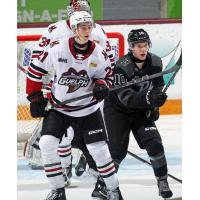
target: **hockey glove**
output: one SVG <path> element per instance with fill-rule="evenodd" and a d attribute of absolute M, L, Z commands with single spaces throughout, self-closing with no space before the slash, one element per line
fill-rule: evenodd
<path fill-rule="evenodd" d="M 105 81 L 103 80 L 97 80 L 95 83 L 95 85 L 93 89 L 93 95 L 97 101 L 101 101 L 102 100 L 107 96 L 108 96 L 108 94 L 109 90 L 107 85 Z"/>
<path fill-rule="evenodd" d="M 162 106 L 165 102 L 167 98 L 167 97 L 166 93 L 162 92 L 163 91 L 156 89 L 158 90 L 151 90 L 147 91 L 146 96 L 146 103 L 152 108 L 158 107 Z"/>
<path fill-rule="evenodd" d="M 157 106 L 156 108 L 148 110 L 146 113 L 146 117 L 149 122 L 154 122 L 158 120 L 160 115 L 159 110 L 159 109 Z"/>
<path fill-rule="evenodd" d="M 44 98 L 43 95 L 42 91 L 38 91 L 40 92 L 34 92 L 30 94 L 27 98 L 30 102 L 30 112 L 32 117 L 44 117 L 45 113 L 45 108 L 48 102 L 48 99 Z"/>

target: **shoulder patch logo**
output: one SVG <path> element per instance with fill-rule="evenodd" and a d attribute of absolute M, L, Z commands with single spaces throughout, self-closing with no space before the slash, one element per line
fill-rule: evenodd
<path fill-rule="evenodd" d="M 50 33 L 55 29 L 57 28 L 56 25 L 53 25 L 48 28 L 48 32 Z"/>
<path fill-rule="evenodd" d="M 54 41 L 50 43 L 50 46 L 51 48 L 60 43 L 59 42 L 58 40 L 56 41 Z"/>
<path fill-rule="evenodd" d="M 97 67 L 97 63 L 95 63 L 91 62 L 89 65 L 89 67 Z"/>

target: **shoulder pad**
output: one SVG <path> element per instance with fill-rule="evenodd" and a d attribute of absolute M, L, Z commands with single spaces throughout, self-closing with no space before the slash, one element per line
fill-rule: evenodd
<path fill-rule="evenodd" d="M 95 23 L 95 28 L 99 30 L 100 32 L 101 30 L 103 34 L 106 35 L 106 32 L 105 31 L 100 24 Z"/>
<path fill-rule="evenodd" d="M 129 55 L 127 53 L 126 55 L 119 59 L 116 64 L 116 68 L 119 68 L 121 72 L 125 75 L 127 79 L 131 79 L 131 77 L 133 77 L 136 70 L 135 66 L 134 68 L 135 64 L 132 61 Z"/>
<path fill-rule="evenodd" d="M 57 28 L 57 27 L 56 23 L 52 23 L 54 24 L 50 24 L 48 27 L 48 32 L 50 33 Z"/>
<path fill-rule="evenodd" d="M 52 48 L 60 43 L 60 41 L 58 40 L 54 40 L 56 41 L 52 41 L 50 44 L 50 48 Z"/>
<path fill-rule="evenodd" d="M 151 57 L 152 72 L 153 74 L 161 72 L 163 67 L 161 58 L 158 56 L 154 54 L 150 53 L 149 53 Z M 154 79 L 153 82 L 157 82 L 155 80 L 157 79 Z"/>
<path fill-rule="evenodd" d="M 158 66 L 162 67 L 162 61 L 160 57 L 152 53 L 148 53 L 151 55 L 152 62 L 152 66 L 154 66 L 158 67 Z"/>
<path fill-rule="evenodd" d="M 126 55 L 120 58 L 119 59 L 116 64 L 117 67 L 124 67 L 132 63 L 132 62 L 129 56 L 128 55 L 127 53 Z"/>

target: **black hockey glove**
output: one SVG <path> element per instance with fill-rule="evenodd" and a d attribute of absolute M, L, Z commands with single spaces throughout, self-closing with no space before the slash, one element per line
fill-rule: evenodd
<path fill-rule="evenodd" d="M 148 110 L 147 112 L 146 110 L 146 117 L 149 122 L 154 122 L 158 120 L 160 115 L 159 108 L 160 107 L 156 107 L 156 108 Z"/>
<path fill-rule="evenodd" d="M 95 85 L 93 89 L 93 95 L 97 101 L 99 101 L 103 100 L 107 95 L 108 97 L 108 94 L 109 90 L 107 85 L 106 84 L 103 80 L 99 80 L 95 82 Z"/>
<path fill-rule="evenodd" d="M 166 93 L 165 93 L 160 90 L 152 89 L 154 90 L 151 90 L 147 91 L 146 96 L 146 103 L 152 108 L 158 107 L 162 106 L 165 102 L 167 98 L 167 97 Z"/>
<path fill-rule="evenodd" d="M 30 94 L 27 98 L 30 102 L 30 112 L 32 117 L 44 117 L 45 113 L 45 108 L 48 102 L 48 99 L 44 98 L 43 95 L 42 91 L 38 91 L 40 92 L 34 92 Z"/>

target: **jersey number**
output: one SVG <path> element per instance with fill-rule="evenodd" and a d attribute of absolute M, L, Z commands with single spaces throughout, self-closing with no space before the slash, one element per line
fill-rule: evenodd
<path fill-rule="evenodd" d="M 39 54 L 34 56 L 34 58 L 36 58 L 42 62 L 47 58 L 48 54 L 48 52 L 42 52 Z"/>
<path fill-rule="evenodd" d="M 39 44 L 40 48 L 41 47 L 47 46 L 50 42 L 50 38 L 49 40 L 47 37 L 43 37 L 42 36 L 41 41 Z"/>
<path fill-rule="evenodd" d="M 109 42 L 110 41 L 106 41 L 106 51 L 111 51 L 112 48 Z"/>
<path fill-rule="evenodd" d="M 106 78 L 114 76 L 113 75 L 113 71 L 111 67 L 106 67 L 105 72 L 106 70 Z"/>

